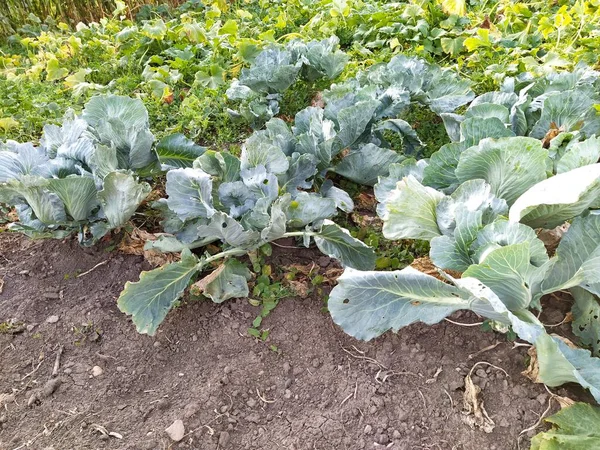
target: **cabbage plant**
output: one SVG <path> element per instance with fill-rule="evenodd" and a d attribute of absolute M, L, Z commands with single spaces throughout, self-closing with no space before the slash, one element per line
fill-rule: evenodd
<path fill-rule="evenodd" d="M 230 298 L 247 296 L 249 291 L 247 282 L 252 275 L 245 264 L 235 258 L 245 255 L 274 240 L 289 237 L 301 238 L 304 245 L 309 247 L 311 240 L 325 254 L 337 259 L 346 267 L 367 270 L 374 268 L 375 256 L 373 249 L 351 236 L 349 232 L 329 220 L 340 210 L 350 212 L 354 205 L 347 193 L 327 182 L 315 186 L 318 162 L 317 156 L 309 152 L 299 153 L 292 134 L 284 123 L 278 119 L 272 119 L 265 131 L 257 132 L 243 144 L 240 158 L 225 152 L 206 151 L 194 161 L 191 167 L 182 167 L 168 171 L 166 178 L 166 198 L 158 201 L 155 206 L 162 211 L 164 219 L 162 223 L 165 233 L 155 241 L 148 243 L 146 248 L 167 252 L 181 252 L 181 260 L 142 274 L 138 282 L 127 284 L 118 301 L 119 308 L 131 316 L 139 332 L 154 335 L 167 313 L 190 285 L 218 304 Z M 211 243 L 219 243 L 223 250 L 215 254 L 205 253 L 195 254 L 191 250 L 202 248 Z M 195 278 L 204 273 L 204 277 L 194 284 Z"/>
<path fill-rule="evenodd" d="M 154 138 L 149 129 L 147 112 L 141 101 L 121 96 L 95 96 L 86 104 L 82 114 L 77 117 L 72 111 L 68 111 L 61 125 L 46 125 L 40 145 L 10 141 L 0 145 L 0 201 L 15 207 L 20 220 L 10 225 L 10 229 L 24 233 L 31 237 L 64 237 L 78 231 L 81 243 L 88 245 L 94 243 L 109 231 L 125 224 L 150 192 L 150 185 L 139 179 L 140 175 L 148 175 L 158 168 L 158 158 L 153 148 Z"/>
<path fill-rule="evenodd" d="M 229 110 L 230 115 L 235 118 L 242 118 L 256 129 L 261 128 L 265 123 L 279 112 L 279 102 L 282 98 L 282 94 L 300 78 L 309 81 L 314 81 L 321 78 L 334 79 L 341 74 L 349 59 L 348 55 L 338 49 L 339 40 L 336 36 L 320 41 L 313 41 L 306 43 L 296 40 L 292 41 L 283 47 L 272 46 L 260 52 L 249 67 L 242 69 L 239 79 L 234 80 L 226 93 L 228 98 L 238 104 L 237 110 Z"/>
<path fill-rule="evenodd" d="M 463 153 L 456 172 L 460 173 L 462 158 L 473 157 L 472 176 L 459 176 L 459 184 L 452 192 L 444 192 L 424 183 L 425 162 L 408 161 L 392 168 L 390 177 L 381 179 L 375 189 L 379 201 L 378 212 L 384 222 L 383 233 L 389 239 L 425 239 L 431 243 L 430 258 L 439 270 L 442 280 L 411 268 L 390 272 L 363 271 L 347 268 L 330 295 L 329 309 L 335 322 L 351 335 L 367 341 L 389 330 L 395 331 L 414 322 L 436 323 L 458 310 L 470 310 L 504 327 L 512 327 L 519 337 L 535 345 L 539 364 L 539 379 L 550 387 L 569 382 L 580 383 L 600 401 L 600 359 L 592 356 L 589 350 L 573 348 L 556 336 L 548 334 L 532 310 L 541 310 L 541 296 L 568 289 L 575 299 L 573 329 L 585 345 L 591 346 L 594 355 L 600 355 L 598 328 L 600 284 L 600 163 L 587 164 L 552 176 L 552 164 L 548 152 L 527 139 L 515 137 L 481 141 L 478 146 Z M 552 228 L 572 220 L 554 255 L 549 255 L 534 228 Z M 533 165 L 527 166 L 528 158 L 542 158 L 541 170 L 536 172 Z M 520 155 L 513 155 L 504 142 L 520 143 Z M 481 151 L 498 145 L 500 149 L 480 157 Z M 521 173 L 505 161 L 511 160 L 524 169 Z M 463 273 L 459 279 L 443 270 Z"/>

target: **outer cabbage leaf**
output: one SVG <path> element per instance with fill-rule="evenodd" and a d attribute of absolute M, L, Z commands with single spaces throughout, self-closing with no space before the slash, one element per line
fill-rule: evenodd
<path fill-rule="evenodd" d="M 581 339 L 581 343 L 592 348 L 592 354 L 595 356 L 600 356 L 600 304 L 597 297 L 585 290 L 579 287 L 572 287 L 570 291 L 575 301 L 571 311 L 573 317 L 572 326 L 572 332 Z"/>
<path fill-rule="evenodd" d="M 320 251 L 329 256 L 339 260 L 344 267 L 349 267 L 360 270 L 371 270 L 375 268 L 375 262 L 376 256 L 374 250 L 359 240 L 351 236 L 349 232 L 345 229 L 326 219 L 320 230 L 314 237 L 315 242 Z"/>
<path fill-rule="evenodd" d="M 97 195 L 111 229 L 123 226 L 135 212 L 143 200 L 149 195 L 151 188 L 149 184 L 144 182 L 138 182 L 135 176 L 130 173 L 124 172 L 112 172 L 105 177 L 103 188 Z"/>
<path fill-rule="evenodd" d="M 325 198 L 317 194 L 304 192 L 300 192 L 293 201 L 291 198 L 284 197 L 285 201 L 283 209 L 286 215 L 288 225 L 294 228 L 299 228 L 315 222 L 333 217 L 337 213 L 336 202 L 330 198 Z"/>
<path fill-rule="evenodd" d="M 163 170 L 168 170 L 174 168 L 184 168 L 193 166 L 193 162 L 205 152 L 206 148 L 198 145 L 180 133 L 175 133 L 164 138 L 157 144 L 156 151 Z"/>
<path fill-rule="evenodd" d="M 71 176 L 61 179 L 49 179 L 48 186 L 61 200 L 64 203 L 66 210 L 75 221 L 86 221 L 91 215 L 92 210 L 100 204 L 97 198 L 97 190 L 93 178 L 89 177 L 75 176 Z"/>
<path fill-rule="evenodd" d="M 334 321 L 348 334 L 360 340 L 370 340 L 390 330 L 397 331 L 401 328 L 418 321 L 428 324 L 435 324 L 459 309 L 468 309 L 471 298 L 459 289 L 409 267 L 398 272 L 360 271 L 348 268 L 338 280 L 337 286 L 331 291 L 328 303 L 328 307 Z"/>
<path fill-rule="evenodd" d="M 512 222 L 521 222 L 534 228 L 545 228 L 550 229 L 563 224 L 567 220 L 579 215 L 591 207 L 596 207 L 600 205 L 598 201 L 600 194 L 600 164 L 592 164 L 563 173 L 547 179 L 531 187 L 516 200 L 510 209 L 509 217 Z"/>
<path fill-rule="evenodd" d="M 539 140 L 525 137 L 513 137 L 497 139 L 484 139 L 477 145 L 466 150 L 462 153 L 455 173 L 459 181 L 463 182 L 468 180 L 479 179 L 484 179 L 491 185 L 495 195 L 506 200 L 509 205 L 513 202 L 530 187 L 539 182 L 546 179 L 546 166 L 548 158 L 548 153 Z"/>
<path fill-rule="evenodd" d="M 554 425 L 552 429 L 548 431 L 542 432 L 532 438 L 530 450 L 559 450 L 563 449 L 578 450 L 588 450 L 600 447 L 600 408 L 591 405 L 586 403 L 577 403 L 562 409 L 555 414 L 544 420 Z"/>
<path fill-rule="evenodd" d="M 374 185 L 380 176 L 385 176 L 389 174 L 389 168 L 391 164 L 399 163 L 403 158 L 392 150 L 381 148 L 373 144 L 366 144 L 355 150 L 351 150 L 334 169 L 335 172 L 357 183 L 364 185 Z"/>
<path fill-rule="evenodd" d="M 247 297 L 249 293 L 247 281 L 251 279 L 251 273 L 245 265 L 234 259 L 229 259 L 207 276 L 193 285 L 192 292 L 196 289 L 215 303 L 221 303 L 229 299 L 234 298 Z"/>
<path fill-rule="evenodd" d="M 206 218 L 210 218 L 215 212 L 212 202 L 212 181 L 210 175 L 199 169 L 189 168 L 171 170 L 167 173 L 166 192 L 168 196 L 167 203 L 168 207 L 178 215 L 182 221 L 199 217 Z"/>
<path fill-rule="evenodd" d="M 184 249 L 181 261 L 172 263 L 150 271 L 145 271 L 140 274 L 140 281 L 132 283 L 127 281 L 124 289 L 119 298 L 117 304 L 121 311 L 131 316 L 138 332 L 153 336 L 156 332 L 158 327 L 175 303 L 181 296 L 190 283 L 191 279 L 201 268 L 202 263 L 188 251 Z"/>
<path fill-rule="evenodd" d="M 550 268 L 545 278 L 541 283 L 541 289 L 543 293 L 550 293 L 559 290 L 579 286 L 600 296 L 600 215 L 593 214 L 586 217 L 579 217 L 574 219 L 566 234 L 562 238 L 555 255 L 550 262 Z"/>
<path fill-rule="evenodd" d="M 535 341 L 539 367 L 539 380 L 548 386 L 554 387 L 571 382 L 577 383 L 590 390 L 596 401 L 600 401 L 600 358 L 591 357 L 590 351 L 571 347 L 558 337 L 548 335 L 544 333 Z"/>
<path fill-rule="evenodd" d="M 436 208 L 440 201 L 444 198 L 443 194 L 431 188 L 424 186 L 416 180 L 414 176 L 409 175 L 397 183 L 396 189 L 389 194 L 387 201 L 378 206 L 378 213 L 384 222 L 383 229 L 384 236 L 389 239 L 420 239 L 429 240 L 441 234 L 436 219 Z"/>

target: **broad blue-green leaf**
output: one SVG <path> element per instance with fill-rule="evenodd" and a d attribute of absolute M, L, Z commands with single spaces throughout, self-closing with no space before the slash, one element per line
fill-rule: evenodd
<path fill-rule="evenodd" d="M 415 131 L 408 122 L 400 119 L 390 119 L 384 121 L 377 125 L 374 131 L 388 130 L 397 133 L 401 136 L 403 147 L 403 154 L 409 156 L 419 156 L 424 145 Z"/>
<path fill-rule="evenodd" d="M 592 109 L 595 102 L 594 98 L 584 92 L 576 90 L 561 92 L 554 93 L 546 98 L 543 103 L 542 113 L 540 118 L 533 128 L 530 134 L 533 138 L 541 139 L 550 131 L 552 124 L 563 131 L 572 131 L 583 128 L 584 122 L 584 118 L 588 112 Z"/>
<path fill-rule="evenodd" d="M 438 189 L 453 189 L 457 187 L 459 182 L 455 172 L 461 155 L 466 148 L 463 142 L 454 142 L 443 146 L 430 157 L 428 166 L 424 169 L 423 176 L 423 183 L 428 186 Z"/>
<path fill-rule="evenodd" d="M 444 198 L 443 194 L 418 182 L 413 176 L 409 175 L 397 183 L 396 189 L 391 192 L 386 202 L 381 204 L 378 208 L 378 213 L 384 222 L 383 229 L 384 236 L 389 239 L 420 239 L 429 240 L 441 234 L 436 221 L 436 208 L 440 201 Z"/>
<path fill-rule="evenodd" d="M 466 294 L 470 295 L 469 309 L 481 316 L 497 321 L 506 325 L 510 325 L 520 338 L 532 343 L 536 341 L 540 335 L 545 334 L 544 326 L 529 310 L 525 309 L 513 310 L 509 310 L 499 297 L 488 287 L 476 278 L 463 276 L 462 278 L 457 279 L 447 276 L 452 282 Z"/>
<path fill-rule="evenodd" d="M 328 307 L 334 321 L 348 334 L 358 339 L 369 340 L 379 336 L 389 330 L 397 331 L 401 328 L 419 321 L 428 324 L 435 324 L 459 309 L 467 309 L 470 303 L 469 296 L 457 288 L 416 270 L 408 266 L 404 270 L 391 272 L 361 271 L 347 268 L 339 279 L 336 287 L 331 291 L 328 303 Z"/>
<path fill-rule="evenodd" d="M 477 145 L 462 152 L 455 173 L 459 181 L 463 182 L 468 180 L 481 179 L 486 180 L 492 187 L 493 191 L 497 197 L 502 198 L 510 205 L 523 193 L 534 184 L 546 179 L 546 165 L 548 157 L 548 153 L 539 140 L 525 137 L 512 137 L 497 139 L 484 139 Z"/>
<path fill-rule="evenodd" d="M 504 214 L 507 210 L 506 202 L 494 196 L 489 185 L 485 181 L 477 179 L 468 181 L 462 184 L 453 194 L 442 199 L 436 208 L 436 221 L 442 236 L 434 237 L 431 241 L 430 256 L 435 265 L 443 269 L 453 270 L 463 272 L 473 263 L 471 246 L 476 239 L 478 232 L 487 224 L 494 221 L 499 215 Z"/>
<path fill-rule="evenodd" d="M 478 232 L 476 240 L 471 247 L 474 252 L 473 259 L 478 263 L 482 262 L 489 252 L 502 247 L 525 242 L 529 243 L 530 261 L 533 266 L 540 267 L 548 261 L 548 254 L 543 242 L 537 238 L 536 231 L 525 225 L 518 223 L 513 223 L 503 219 L 498 219 L 486 226 Z"/>
<path fill-rule="evenodd" d="M 40 142 L 45 149 L 48 155 L 52 158 L 56 156 L 58 150 L 61 146 L 75 142 L 81 137 L 88 127 L 88 124 L 84 119 L 76 118 L 72 112 L 67 112 L 64 117 L 61 126 L 50 124 L 45 125 L 43 129 L 43 136 Z"/>
<path fill-rule="evenodd" d="M 352 199 L 349 194 L 345 191 L 341 189 L 334 186 L 332 181 L 328 179 L 322 184 L 321 189 L 321 195 L 326 198 L 329 198 L 334 200 L 337 208 L 347 213 L 353 212 L 354 207 L 354 203 Z"/>
<path fill-rule="evenodd" d="M 375 267 L 375 262 L 376 256 L 374 250 L 359 240 L 351 236 L 349 232 L 345 229 L 328 220 L 326 220 L 320 230 L 314 237 L 315 243 L 321 252 L 331 257 L 339 260 L 344 267 L 349 267 L 360 270 L 373 270 Z"/>
<path fill-rule="evenodd" d="M 199 169 L 189 168 L 171 170 L 167 173 L 166 192 L 168 196 L 167 203 L 170 209 L 176 213 L 182 221 L 199 217 L 206 218 L 210 218 L 215 212 L 212 202 L 212 181 L 210 175 Z"/>
<path fill-rule="evenodd" d="M 295 199 L 287 201 L 283 209 L 286 215 L 288 225 L 293 228 L 299 228 L 318 221 L 330 218 L 336 215 L 337 211 L 335 201 L 330 198 L 326 198 L 314 193 L 300 192 Z"/>
<path fill-rule="evenodd" d="M 600 304 L 597 297 L 591 293 L 579 287 L 572 287 L 570 291 L 575 301 L 571 311 L 573 317 L 572 326 L 572 332 L 581 339 L 581 343 L 592 348 L 592 353 L 595 357 L 600 355 Z"/>
<path fill-rule="evenodd" d="M 117 151 L 115 147 L 98 144 L 94 153 L 93 154 L 91 164 L 92 169 L 95 176 L 102 180 L 110 173 L 118 170 L 119 164 L 118 165 Z"/>
<path fill-rule="evenodd" d="M 116 121 L 121 122 L 126 129 L 138 129 L 145 128 L 148 123 L 148 114 L 144 105 L 141 100 L 117 95 L 99 95 L 93 97 L 87 102 L 83 111 L 82 118 L 93 127 L 97 127 L 101 123 L 105 121 L 110 122 Z"/>
<path fill-rule="evenodd" d="M 144 199 L 147 197 L 151 190 L 150 184 L 143 182 L 139 182 L 133 174 L 125 172 L 112 172 L 105 177 L 103 183 L 103 188 L 97 195 L 106 217 L 111 228 L 116 228 L 124 225 L 135 212 Z"/>
<path fill-rule="evenodd" d="M 447 133 L 451 141 L 456 142 L 461 140 L 461 132 L 460 128 L 461 124 L 465 119 L 465 116 L 459 114 L 451 113 L 443 113 L 439 115 L 442 119 Z"/>
<path fill-rule="evenodd" d="M 279 93 L 283 92 L 290 87 L 297 77 L 302 65 L 301 62 L 297 62 L 293 61 L 291 53 L 285 50 L 281 50 L 276 48 L 267 48 L 257 55 L 249 69 L 242 69 L 239 79 L 239 83 L 249 87 L 254 91 L 266 93 Z"/>
<path fill-rule="evenodd" d="M 160 234 L 156 240 L 147 240 L 144 246 L 144 250 L 156 250 L 162 253 L 180 253 L 185 249 L 190 249 L 203 247 L 213 242 L 218 238 L 205 238 L 199 241 L 185 243 L 181 241 L 175 236 L 167 234 Z"/>
<path fill-rule="evenodd" d="M 355 143 L 365 131 L 375 111 L 379 105 L 378 101 L 372 100 L 359 101 L 359 102 L 340 111 L 337 117 L 339 128 L 337 136 L 341 142 L 343 147 L 348 147 Z"/>
<path fill-rule="evenodd" d="M 14 143 L 15 145 L 9 146 L 8 150 L 3 150 L 0 146 L 0 183 L 4 183 L 12 179 L 17 179 L 23 175 L 39 175 L 43 176 L 43 169 L 48 163 L 48 157 L 44 153 L 41 148 L 35 148 L 31 143 L 21 144 Z"/>
<path fill-rule="evenodd" d="M 225 152 L 216 152 L 212 150 L 208 150 L 201 156 L 193 162 L 193 168 L 199 169 L 211 175 L 222 182 L 230 182 L 239 180 L 240 164 L 240 160 L 229 153 Z"/>
<path fill-rule="evenodd" d="M 350 57 L 341 51 L 337 50 L 337 45 L 339 41 L 336 35 L 321 41 L 313 41 L 306 44 L 306 48 L 303 55 L 308 62 L 308 79 L 313 80 L 325 76 L 330 79 L 335 79 L 341 74 Z"/>
<path fill-rule="evenodd" d="M 479 280 L 493 291 L 510 310 L 528 309 L 532 299 L 529 278 L 533 268 L 530 263 L 529 243 L 525 242 L 498 248 L 489 252 L 479 264 L 470 266 L 463 274 L 464 277 L 472 277 Z"/>
<path fill-rule="evenodd" d="M 567 152 L 557 161 L 556 168 L 557 173 L 564 173 L 583 166 L 597 163 L 600 158 L 600 139 L 594 136 L 584 141 L 570 143 L 567 147 Z"/>
<path fill-rule="evenodd" d="M 283 237 L 286 231 L 286 226 L 287 218 L 283 208 L 284 203 L 288 200 L 287 196 L 283 196 L 273 203 L 271 210 L 271 215 L 268 224 L 261 232 L 261 240 L 264 242 L 269 242 Z"/>
<path fill-rule="evenodd" d="M 139 282 L 127 282 L 124 289 L 119 298 L 117 304 L 121 311 L 131 316 L 138 332 L 153 336 L 156 332 L 159 325 L 165 318 L 167 314 L 189 285 L 192 278 L 201 268 L 201 263 L 189 252 L 183 252 L 181 261 L 169 264 L 153 270 L 141 272 Z"/>
<path fill-rule="evenodd" d="M 263 134 L 256 133 L 248 138 L 243 146 L 240 159 L 242 169 L 253 168 L 261 165 L 265 167 L 268 172 L 275 174 L 280 174 L 286 172 L 289 167 L 288 159 L 279 146 L 275 145 Z"/>
<path fill-rule="evenodd" d="M 488 138 L 495 138 L 510 137 L 514 136 L 514 133 L 508 129 L 502 121 L 495 117 L 487 118 L 480 118 L 474 117 L 465 119 L 460 125 L 461 142 L 463 140 L 465 148 L 466 148 L 476 145 L 483 139 Z"/>
<path fill-rule="evenodd" d="M 260 233 L 253 231 L 246 231 L 240 223 L 230 216 L 217 210 L 214 214 L 207 225 L 200 225 L 198 228 L 198 237 L 203 238 L 213 237 L 219 239 L 231 247 L 250 248 L 256 247 L 259 243 Z"/>
<path fill-rule="evenodd" d="M 545 279 L 541 284 L 541 288 L 544 293 L 549 293 L 559 290 L 579 286 L 600 296 L 600 215 L 590 215 L 586 217 L 576 217 L 562 239 L 556 251 L 555 257 L 551 261 L 551 267 Z"/>
<path fill-rule="evenodd" d="M 215 303 L 221 303 L 229 299 L 234 298 L 247 297 L 249 293 L 247 281 L 251 279 L 251 273 L 245 265 L 234 259 L 229 259 L 211 273 L 194 284 L 191 292 L 197 291 L 209 298 Z"/>
<path fill-rule="evenodd" d="M 46 225 L 63 225 L 67 220 L 64 204 L 56 194 L 47 190 L 48 180 L 42 178 L 37 176 L 27 175 L 21 177 L 19 181 L 12 180 L 7 186 L 24 199 L 31 209 L 38 220 Z"/>
<path fill-rule="evenodd" d="M 76 221 L 83 221 L 89 218 L 93 209 L 99 204 L 97 197 L 97 190 L 93 178 L 81 176 L 71 176 L 61 179 L 50 179 L 47 186 L 59 197 L 64 204 L 67 212 Z"/>
<path fill-rule="evenodd" d="M 206 148 L 198 145 L 180 133 L 176 133 L 165 137 L 157 144 L 156 151 L 163 170 L 168 170 L 174 168 L 181 168 L 192 167 L 194 161 L 206 151 Z"/>
<path fill-rule="evenodd" d="M 293 153 L 289 163 L 289 167 L 286 173 L 279 176 L 279 181 L 281 185 L 280 191 L 290 193 L 294 198 L 300 189 L 310 189 L 313 184 L 312 178 L 317 172 L 316 160 L 314 156 L 310 154 L 305 154 Z"/>
<path fill-rule="evenodd" d="M 222 206 L 229 209 L 229 214 L 234 218 L 240 217 L 244 214 L 252 209 L 256 203 L 257 199 L 255 195 L 250 191 L 243 181 L 236 181 L 223 183 L 218 187 L 219 200 Z"/>
<path fill-rule="evenodd" d="M 550 229 L 563 224 L 567 220 L 579 215 L 591 207 L 599 206 L 598 199 L 600 195 L 600 164 L 591 164 L 552 177 L 538 183 L 530 188 L 517 199 L 512 206 L 509 213 L 510 220 L 514 222 L 521 222 L 534 228 L 545 228 Z"/>
<path fill-rule="evenodd" d="M 334 169 L 335 172 L 357 183 L 365 185 L 374 185 L 377 181 L 378 177 L 388 175 L 390 164 L 398 163 L 403 159 L 400 155 L 392 150 L 381 148 L 373 144 L 369 143 L 355 150 L 351 150 Z"/>
<path fill-rule="evenodd" d="M 509 109 L 505 106 L 500 104 L 490 103 L 479 103 L 479 104 L 470 106 L 465 114 L 465 118 L 476 117 L 484 119 L 489 118 L 495 118 L 499 119 L 503 123 L 509 123 Z"/>
<path fill-rule="evenodd" d="M 538 434 L 532 438 L 530 450 L 586 450 L 600 448 L 600 408 L 586 403 L 577 403 L 562 409 L 555 414 L 544 420 L 554 425 L 552 429 Z"/>
<path fill-rule="evenodd" d="M 558 337 L 548 335 L 544 333 L 535 341 L 539 367 L 539 380 L 548 386 L 555 387 L 570 382 L 577 383 L 589 390 L 596 400 L 600 402 L 600 358 L 592 357 L 588 350 L 572 348 Z"/>

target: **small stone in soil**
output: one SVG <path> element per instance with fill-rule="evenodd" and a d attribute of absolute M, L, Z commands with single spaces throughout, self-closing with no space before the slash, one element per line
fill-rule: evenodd
<path fill-rule="evenodd" d="M 185 434 L 185 428 L 182 420 L 178 419 L 164 431 L 173 441 L 178 442 L 182 440 Z"/>
<path fill-rule="evenodd" d="M 62 383 L 62 380 L 59 378 L 55 378 L 50 380 L 44 385 L 42 393 L 44 397 L 48 397 L 52 395 Z"/>
<path fill-rule="evenodd" d="M 253 408 L 255 407 L 257 403 L 255 399 L 251 398 L 247 401 L 247 405 L 251 408 Z"/>
<path fill-rule="evenodd" d="M 99 366 L 94 366 L 91 371 L 92 376 L 94 377 L 98 377 L 102 375 L 103 373 L 103 369 Z"/>
<path fill-rule="evenodd" d="M 200 408 L 199 404 L 195 402 L 192 402 L 185 405 L 184 409 L 183 414 L 186 419 L 191 417 L 195 415 L 199 409 Z"/>
<path fill-rule="evenodd" d="M 219 436 L 218 445 L 221 447 L 226 447 L 229 441 L 230 437 L 229 433 L 226 431 L 222 431 Z"/>
<path fill-rule="evenodd" d="M 372 426 L 370 425 L 366 425 L 364 429 L 364 434 L 371 434 L 372 430 Z"/>
<path fill-rule="evenodd" d="M 59 320 L 59 316 L 55 315 L 51 315 L 53 316 L 49 316 L 46 320 L 47 323 L 52 324 L 57 323 Z"/>

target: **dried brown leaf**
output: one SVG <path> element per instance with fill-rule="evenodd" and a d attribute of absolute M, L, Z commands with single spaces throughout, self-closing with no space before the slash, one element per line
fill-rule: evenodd
<path fill-rule="evenodd" d="M 463 414 L 462 418 L 464 422 L 472 428 L 478 428 L 482 430 L 486 433 L 490 433 L 495 429 L 495 424 L 486 411 L 484 407 L 484 402 L 481 396 L 481 388 L 473 383 L 470 375 L 465 376 L 465 391 L 463 395 Z"/>

